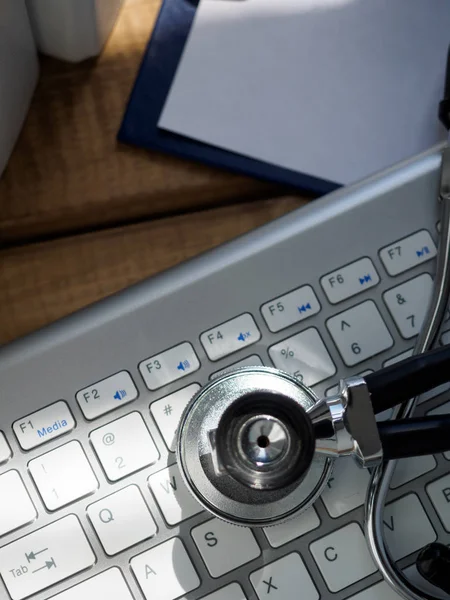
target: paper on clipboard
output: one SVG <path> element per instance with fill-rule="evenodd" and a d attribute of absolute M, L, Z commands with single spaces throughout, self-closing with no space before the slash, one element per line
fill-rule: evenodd
<path fill-rule="evenodd" d="M 344 184 L 350 183 L 424 150 L 444 139 L 445 131 L 437 121 L 437 105 L 442 95 L 447 49 L 450 39 L 450 2 L 442 0 L 201 0 L 190 35 L 159 121 L 159 127 L 227 150 L 310 175 Z"/>

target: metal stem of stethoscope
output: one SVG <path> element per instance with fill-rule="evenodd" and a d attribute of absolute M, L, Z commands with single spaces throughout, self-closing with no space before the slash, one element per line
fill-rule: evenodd
<path fill-rule="evenodd" d="M 407 600 L 436 600 L 436 597 L 428 594 L 414 586 L 402 573 L 396 566 L 388 551 L 384 539 L 383 511 L 391 480 L 395 467 L 395 461 L 389 461 L 378 466 L 373 472 L 367 496 L 365 511 L 365 533 L 369 549 L 376 565 L 386 581 L 395 591 Z M 422 328 L 414 349 L 414 354 L 420 354 L 427 351 L 435 345 L 448 303 L 450 287 L 450 148 L 443 150 L 442 160 L 440 189 L 441 217 L 440 224 L 441 228 L 433 294 Z M 393 419 L 409 418 L 413 413 L 417 399 L 413 398 L 395 409 Z"/>

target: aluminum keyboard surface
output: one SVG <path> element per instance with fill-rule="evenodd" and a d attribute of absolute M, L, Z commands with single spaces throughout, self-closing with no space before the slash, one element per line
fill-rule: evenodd
<path fill-rule="evenodd" d="M 276 365 L 294 371 L 320 395 L 330 390 L 342 376 L 378 369 L 388 360 L 411 350 L 434 274 L 433 246 L 438 240 L 437 186 L 440 157 L 436 150 L 351 188 L 339 190 L 255 231 L 95 305 L 0 350 L 0 463 L 0 490 L 4 475 L 5 489 L 19 490 L 18 473 L 32 501 L 23 508 L 29 522 L 0 537 L 0 572 L 3 558 L 14 562 L 14 571 L 0 581 L 0 600 L 24 596 L 42 574 L 31 575 L 27 565 L 41 567 L 50 584 L 30 596 L 42 600 L 71 589 L 75 600 L 89 592 L 72 586 L 117 567 L 106 576 L 92 581 L 92 594 L 103 588 L 107 599 L 199 599 L 227 586 L 214 600 L 281 600 L 298 597 L 298 586 L 303 584 L 306 598 L 391 598 L 386 588 L 372 588 L 381 578 L 361 556 L 365 547 L 358 532 L 363 515 L 362 497 L 367 475 L 344 465 L 337 468 L 334 482 L 298 527 L 299 536 L 283 544 L 289 531 L 230 529 L 199 510 L 178 484 L 172 441 L 177 415 L 191 394 L 214 374 L 236 363 Z M 386 509 L 387 536 L 404 569 L 414 563 L 416 545 L 437 539 L 450 543 L 450 482 L 442 478 L 450 472 L 450 463 L 441 455 L 403 466 L 391 494 L 392 505 Z M 418 261 L 397 274 L 389 274 L 389 250 L 411 237 Z M 129 527 L 130 547 L 107 532 L 109 514 L 126 520 L 128 505 L 142 528 Z M 34 531 L 43 548 L 30 546 L 28 554 L 48 547 L 47 552 L 28 560 L 22 551 Z M 446 402 L 445 392 L 419 405 L 421 413 L 438 408 Z M 352 282 L 347 292 L 336 292 L 339 276 Z M 74 548 L 61 546 L 59 537 L 74 534 Z M 81 565 L 72 575 L 66 553 Z M 298 322 L 278 313 L 298 310 Z M 146 539 L 133 544 L 133 535 Z M 184 581 L 174 582 L 173 571 Z M 49 412 L 33 414 L 50 405 Z M 9 501 L 3 510 L 14 510 Z"/>

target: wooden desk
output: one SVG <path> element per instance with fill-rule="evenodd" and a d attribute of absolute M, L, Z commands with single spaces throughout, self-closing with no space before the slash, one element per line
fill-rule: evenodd
<path fill-rule="evenodd" d="M 116 141 L 116 135 L 143 53 L 160 6 L 160 0 L 127 0 L 112 35 L 100 58 L 77 65 L 70 65 L 42 57 L 41 77 L 22 133 L 7 168 L 0 181 L 0 343 L 6 343 L 142 279 L 256 227 L 301 205 L 305 200 L 280 187 L 152 152 L 120 145 Z"/>

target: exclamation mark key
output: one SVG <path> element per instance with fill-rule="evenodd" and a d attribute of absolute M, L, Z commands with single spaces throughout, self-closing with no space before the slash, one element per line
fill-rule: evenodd
<path fill-rule="evenodd" d="M 121 371 L 80 390 L 76 395 L 78 403 L 86 419 L 91 420 L 96 418 L 134 400 L 138 397 L 138 391 L 130 375 L 127 371 Z"/>

